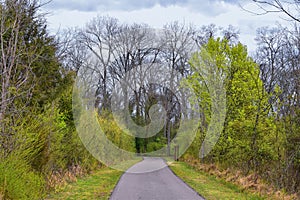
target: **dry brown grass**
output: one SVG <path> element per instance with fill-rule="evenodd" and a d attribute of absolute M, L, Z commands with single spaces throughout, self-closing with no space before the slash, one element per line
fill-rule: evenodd
<path fill-rule="evenodd" d="M 261 177 L 257 174 L 253 173 L 245 176 L 241 171 L 234 170 L 229 168 L 224 170 L 213 164 L 205 164 L 198 162 L 200 161 L 191 157 L 185 157 L 187 158 L 182 159 L 190 165 L 199 170 L 204 171 L 212 175 L 216 176 L 225 180 L 228 182 L 231 182 L 241 186 L 244 190 L 247 190 L 255 192 L 268 197 L 269 199 L 280 200 L 295 200 L 300 199 L 300 194 L 287 194 L 281 191 L 276 190 L 275 188 L 269 185 L 265 184 Z"/>
<path fill-rule="evenodd" d="M 47 180 L 47 189 L 50 190 L 58 191 L 61 189 L 70 182 L 75 182 L 77 181 L 77 177 L 81 177 L 86 173 L 81 167 L 77 165 L 77 166 L 74 165 L 67 170 L 65 171 L 54 171 L 49 175 L 48 176 L 46 180 Z"/>

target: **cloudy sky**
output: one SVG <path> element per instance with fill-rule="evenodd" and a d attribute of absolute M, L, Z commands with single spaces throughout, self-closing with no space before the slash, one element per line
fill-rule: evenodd
<path fill-rule="evenodd" d="M 42 9 L 48 13 L 47 18 L 49 24 L 49 28 L 52 33 L 55 33 L 59 30 L 69 27 L 82 27 L 90 20 L 98 15 L 107 15 L 118 18 L 122 22 L 133 23 L 131 22 L 146 23 L 156 28 L 160 28 L 167 23 L 175 20 L 186 23 L 191 23 L 198 27 L 213 23 L 219 26 L 226 27 L 231 24 L 240 30 L 240 38 L 241 42 L 247 45 L 249 50 L 252 51 L 255 49 L 255 35 L 257 27 L 268 26 L 274 26 L 278 23 L 287 24 L 289 23 L 281 18 L 284 17 L 277 14 L 271 14 L 259 16 L 246 12 L 243 8 L 253 11 L 258 11 L 256 6 L 248 0 L 53 0 Z"/>

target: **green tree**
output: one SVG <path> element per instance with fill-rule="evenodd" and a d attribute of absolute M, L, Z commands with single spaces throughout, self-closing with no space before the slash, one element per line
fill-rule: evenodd
<path fill-rule="evenodd" d="M 53 38 L 48 35 L 45 21 L 38 12 L 40 7 L 36 1 L 25 0 L 27 1 L 5 1 L 1 3 L 0 8 L 1 15 L 0 28 L 0 43 L 1 41 L 0 67 L 1 97 L 0 102 L 0 134 L 1 136 L 0 141 L 4 155 L 7 156 L 14 148 L 13 130 L 9 127 L 17 126 L 16 121 L 31 112 L 42 111 L 45 105 L 55 99 L 62 88 L 63 78 L 63 74 L 58 61 L 55 55 L 57 48 Z"/>
<path fill-rule="evenodd" d="M 208 86 L 203 78 L 204 74 L 203 66 L 199 65 L 199 60 L 205 60 L 205 65 L 214 65 L 221 77 L 224 77 L 224 81 L 226 92 L 226 109 L 227 111 L 223 131 L 216 146 L 207 158 L 209 160 L 221 163 L 228 166 L 234 166 L 239 167 L 247 172 L 250 170 L 259 170 L 262 164 L 273 158 L 274 153 L 271 141 L 274 141 L 274 124 L 268 118 L 268 95 L 265 91 L 259 76 L 259 69 L 257 65 L 247 54 L 247 49 L 241 43 L 235 44 L 231 44 L 225 39 L 217 39 L 211 38 L 203 47 L 200 52 L 194 54 L 190 61 L 193 73 L 187 80 L 189 87 L 193 88 L 199 98 L 196 101 L 199 105 L 202 121 L 200 128 L 202 135 L 199 142 L 202 142 L 207 130 L 207 126 L 211 121 L 211 99 Z"/>

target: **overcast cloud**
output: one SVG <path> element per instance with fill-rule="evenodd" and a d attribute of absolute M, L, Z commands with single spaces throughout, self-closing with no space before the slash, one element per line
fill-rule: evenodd
<path fill-rule="evenodd" d="M 201 12 L 204 14 L 211 16 L 215 16 L 228 11 L 226 4 L 237 4 L 238 0 L 52 0 L 47 6 L 47 8 L 55 10 L 58 9 L 73 10 L 89 12 L 98 11 L 136 11 L 136 10 L 153 8 L 154 6 L 159 5 L 163 7 L 174 6 L 178 6 L 188 8 L 192 11 L 197 12 Z"/>

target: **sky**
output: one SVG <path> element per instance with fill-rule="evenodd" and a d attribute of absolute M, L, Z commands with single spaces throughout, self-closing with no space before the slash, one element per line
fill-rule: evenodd
<path fill-rule="evenodd" d="M 283 19 L 284 17 L 277 13 L 271 13 L 267 15 L 258 15 L 245 11 L 245 9 L 256 12 L 259 9 L 249 0 L 53 0 L 43 7 L 43 11 L 48 13 L 46 16 L 50 32 L 54 34 L 65 28 L 74 27 L 82 27 L 93 18 L 99 15 L 114 17 L 125 23 L 146 23 L 155 28 L 162 28 L 164 24 L 174 21 L 178 21 L 187 24 L 191 23 L 195 26 L 200 28 L 203 25 L 208 25 L 212 23 L 222 27 L 226 27 L 232 25 L 238 28 L 240 32 L 240 41 L 247 46 L 250 52 L 255 50 L 256 44 L 254 40 L 257 28 L 265 26 L 276 26 L 277 22 L 288 26 L 289 22 Z"/>

